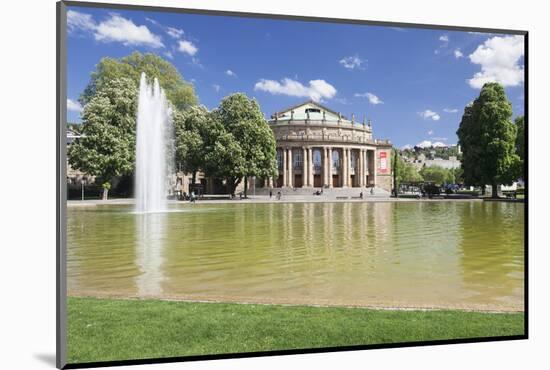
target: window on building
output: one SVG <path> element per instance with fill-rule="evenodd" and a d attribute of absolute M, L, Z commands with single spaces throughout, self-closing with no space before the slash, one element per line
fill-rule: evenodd
<path fill-rule="evenodd" d="M 283 152 L 281 150 L 277 150 L 276 157 L 279 170 L 283 168 Z"/>
<path fill-rule="evenodd" d="M 336 150 L 335 149 L 332 153 L 332 166 L 335 170 L 336 169 L 340 168 L 340 155 L 338 151 Z"/>
<path fill-rule="evenodd" d="M 351 168 L 357 168 L 357 154 L 354 150 L 353 152 L 352 150 L 350 158 L 351 160 Z"/>
<path fill-rule="evenodd" d="M 320 170 L 322 166 L 322 161 L 321 150 L 317 149 L 313 150 L 313 161 L 314 169 L 316 170 Z"/>
<path fill-rule="evenodd" d="M 316 108 L 306 108 L 305 112 L 308 113 L 321 113 L 321 110 Z"/>
<path fill-rule="evenodd" d="M 303 162 L 303 158 L 302 151 L 298 149 L 299 150 L 293 150 L 293 156 L 294 168 L 302 168 Z"/>

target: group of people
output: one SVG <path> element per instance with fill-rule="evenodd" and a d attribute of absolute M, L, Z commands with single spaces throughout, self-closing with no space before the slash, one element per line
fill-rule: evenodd
<path fill-rule="evenodd" d="M 323 189 L 319 190 L 316 190 L 313 194 L 313 195 L 318 196 L 323 195 Z M 280 200 L 282 195 L 281 192 L 282 191 L 278 191 L 276 195 L 276 199 L 279 200 Z M 271 188 L 269 191 L 269 198 L 271 199 L 273 195 L 273 191 Z M 361 191 L 359 195 L 360 200 L 361 199 L 364 199 L 364 195 L 362 191 Z M 374 195 L 374 188 L 371 188 L 370 191 L 370 195 Z"/>

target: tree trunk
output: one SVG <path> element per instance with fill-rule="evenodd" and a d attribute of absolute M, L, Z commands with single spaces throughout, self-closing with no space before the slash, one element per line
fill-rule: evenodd
<path fill-rule="evenodd" d="M 102 196 L 102 200 L 104 201 L 108 200 L 108 193 L 109 189 L 104 187 L 103 190 Z"/>
<path fill-rule="evenodd" d="M 245 175 L 244 180 L 244 197 L 246 200 L 247 196 L 248 180 L 248 176 Z"/>
<path fill-rule="evenodd" d="M 236 188 L 240 183 L 242 179 L 242 177 L 234 178 L 236 177 L 230 177 L 229 180 L 230 189 L 230 193 L 234 198 Z"/>
<path fill-rule="evenodd" d="M 194 186 L 196 179 L 196 171 L 193 171 L 192 174 L 192 183 Z"/>

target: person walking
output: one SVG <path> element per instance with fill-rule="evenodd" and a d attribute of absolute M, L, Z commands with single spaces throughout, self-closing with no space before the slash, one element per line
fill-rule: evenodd
<path fill-rule="evenodd" d="M 270 189 L 269 192 L 269 197 L 271 200 L 272 196 L 272 189 Z"/>

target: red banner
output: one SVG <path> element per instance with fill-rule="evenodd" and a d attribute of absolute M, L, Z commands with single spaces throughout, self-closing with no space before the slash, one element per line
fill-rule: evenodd
<path fill-rule="evenodd" d="M 388 160 L 387 156 L 387 152 L 383 151 L 381 152 L 379 152 L 379 172 L 384 173 L 388 172 L 388 165 L 387 160 Z"/>

